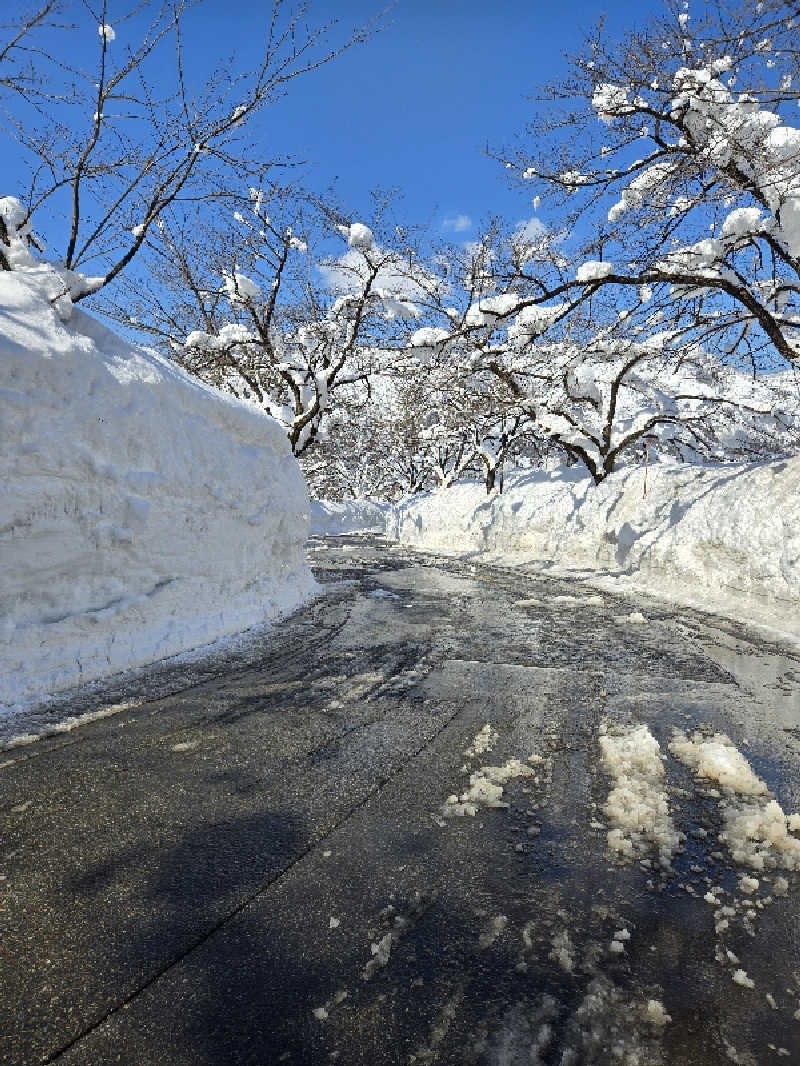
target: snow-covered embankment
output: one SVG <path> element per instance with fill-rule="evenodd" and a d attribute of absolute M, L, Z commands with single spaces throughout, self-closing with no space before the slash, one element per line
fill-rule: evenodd
<path fill-rule="evenodd" d="M 649 591 L 676 601 L 730 613 L 800 637 L 800 457 L 783 461 L 703 467 L 664 462 L 650 466 L 646 498 L 643 494 L 643 469 L 632 468 L 615 473 L 598 487 L 578 468 L 515 475 L 507 479 L 503 494 L 487 495 L 482 485 L 466 483 L 414 498 L 394 508 L 387 523 L 387 534 L 405 544 L 427 550 L 459 554 L 480 552 L 499 561 L 537 564 L 578 574 L 606 588 Z"/>
<path fill-rule="evenodd" d="M 0 526 L 0 705 L 26 704 L 70 686 L 194 648 L 292 610 L 316 589 L 303 552 L 310 524 L 306 485 L 281 428 L 263 413 L 209 389 L 158 355 L 124 341 L 82 311 L 61 306 L 58 315 L 48 301 L 53 275 L 45 266 L 0 275 L 0 411 L 0 473 L 4 485 Z"/>
<path fill-rule="evenodd" d="M 368 500 L 356 500 L 336 501 L 317 499 L 311 499 L 311 535 L 341 535 L 358 532 L 384 532 L 389 505 Z"/>

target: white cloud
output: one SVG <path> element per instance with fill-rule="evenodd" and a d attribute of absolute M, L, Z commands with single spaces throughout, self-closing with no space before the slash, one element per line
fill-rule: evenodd
<path fill-rule="evenodd" d="M 473 227 L 472 219 L 467 214 L 461 214 L 443 220 L 442 226 L 446 229 L 451 229 L 455 232 L 460 233 L 469 230 Z"/>
<path fill-rule="evenodd" d="M 525 220 L 521 220 L 514 229 L 514 237 L 519 240 L 531 245 L 538 245 L 547 232 L 547 227 L 535 216 Z"/>

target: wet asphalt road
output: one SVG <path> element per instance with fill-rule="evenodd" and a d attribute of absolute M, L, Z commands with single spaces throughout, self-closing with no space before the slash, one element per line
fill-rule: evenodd
<path fill-rule="evenodd" d="M 327 594 L 267 635 L 222 657 L 162 668 L 73 699 L 58 712 L 76 714 L 127 701 L 129 707 L 74 730 L 0 752 L 0 1064 L 168 1066 L 438 1063 L 665 1066 L 800 1063 L 800 875 L 787 873 L 788 895 L 769 899 L 771 874 L 746 898 L 723 842 L 719 804 L 680 762 L 666 756 L 671 815 L 687 840 L 667 874 L 652 860 L 618 863 L 608 854 L 603 807 L 611 785 L 599 762 L 598 730 L 646 723 L 665 753 L 675 727 L 726 732 L 787 811 L 800 811 L 800 656 L 725 620 L 640 599 L 594 592 L 575 582 L 417 555 L 364 536 L 313 540 L 310 557 Z M 506 783 L 503 808 L 444 818 L 447 797 L 467 789 L 471 771 L 535 755 L 534 771 Z M 715 932 L 715 909 L 702 897 L 712 885 L 732 913 L 725 933 Z M 487 723 L 497 735 L 491 751 L 464 754 Z M 672 1019 L 658 1025 L 646 1011 L 653 998 Z M 736 985 L 730 951 L 755 987 Z M 648 624 L 620 620 L 640 610 Z"/>

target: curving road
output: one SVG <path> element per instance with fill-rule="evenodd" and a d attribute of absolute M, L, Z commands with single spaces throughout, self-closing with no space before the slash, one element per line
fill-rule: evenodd
<path fill-rule="evenodd" d="M 175 1066 L 470 1063 L 537 1066 L 714 1066 L 800 1063 L 800 874 L 791 871 L 791 833 L 776 867 L 757 872 L 731 850 L 731 802 L 762 812 L 771 796 L 735 797 L 669 748 L 677 729 L 700 742 L 722 732 L 787 813 L 800 810 L 800 656 L 730 621 L 641 599 L 594 593 L 575 582 L 411 553 L 369 536 L 312 540 L 311 558 L 327 594 L 267 635 L 216 658 L 166 666 L 69 702 L 68 714 L 97 713 L 78 729 L 0 751 L 0 1064 Z M 661 799 L 656 826 L 621 824 L 613 799 L 632 791 L 646 805 Z M 644 740 L 663 769 L 623 759 L 616 776 L 608 754 Z M 676 834 L 665 852 L 658 825 Z"/>

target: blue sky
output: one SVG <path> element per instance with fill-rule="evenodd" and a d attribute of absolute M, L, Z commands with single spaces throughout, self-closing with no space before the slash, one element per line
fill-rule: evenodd
<path fill-rule="evenodd" d="M 557 0 L 399 0 L 385 15 L 382 31 L 324 67 L 290 82 L 286 96 L 257 119 L 264 159 L 288 154 L 309 163 L 297 176 L 305 185 L 322 192 L 335 178 L 339 199 L 352 216 L 369 218 L 370 189 L 399 187 L 404 197 L 397 211 L 404 222 L 430 226 L 430 235 L 444 234 L 469 240 L 476 225 L 489 214 L 500 214 L 514 224 L 533 215 L 531 198 L 508 184 L 502 166 L 484 154 L 486 146 L 497 150 L 522 132 L 536 105 L 525 97 L 565 72 L 564 52 L 575 52 L 585 34 L 605 12 L 609 29 L 615 36 L 632 27 L 630 8 L 622 1 Z M 185 16 L 184 35 L 187 79 L 201 85 L 219 62 L 230 56 L 241 71 L 259 59 L 271 0 L 205 0 Z M 338 19 L 334 42 L 381 13 L 383 0 L 315 0 L 308 19 L 311 26 Z M 81 24 L 78 30 L 65 36 L 54 31 L 49 43 L 57 56 L 67 43 L 72 61 L 94 67 L 97 49 L 94 20 L 80 0 L 67 0 L 65 17 Z M 108 0 L 108 21 L 115 26 L 114 61 L 123 59 L 129 25 L 120 17 L 127 0 Z M 4 152 L 2 194 L 23 194 L 24 184 L 18 158 Z M 644 0 L 635 8 L 638 22 L 663 8 L 659 0 Z M 169 49 L 160 58 L 169 66 Z"/>
<path fill-rule="evenodd" d="M 574 50 L 604 10 L 612 33 L 630 27 L 630 7 L 618 0 L 602 5 L 584 0 L 400 0 L 386 17 L 386 28 L 365 45 L 352 50 L 328 66 L 292 83 L 287 97 L 267 112 L 265 127 L 276 148 L 309 160 L 308 182 L 321 190 L 335 177 L 341 198 L 355 211 L 366 210 L 369 189 L 399 187 L 405 196 L 400 212 L 411 223 L 429 223 L 438 232 L 446 219 L 462 221 L 458 231 L 451 220 L 450 229 L 469 238 L 466 217 L 476 222 L 490 213 L 500 213 L 515 221 L 533 213 L 529 198 L 509 188 L 500 165 L 481 152 L 486 145 L 497 149 L 523 130 L 535 104 L 524 97 L 565 71 L 562 52 Z M 381 7 L 375 0 L 321 0 L 313 6 L 312 18 L 326 19 L 333 13 L 344 26 L 364 24 Z M 226 9 L 224 33 L 235 38 L 238 30 L 252 33 L 261 5 L 248 0 Z M 215 40 L 220 0 L 208 0 L 204 14 L 196 19 L 207 27 L 201 47 L 211 49 Z M 662 7 L 654 0 L 636 6 L 639 20 Z"/>

